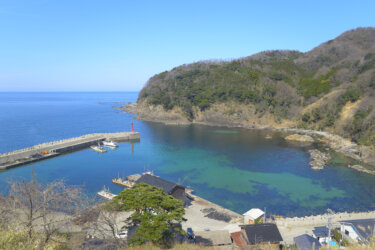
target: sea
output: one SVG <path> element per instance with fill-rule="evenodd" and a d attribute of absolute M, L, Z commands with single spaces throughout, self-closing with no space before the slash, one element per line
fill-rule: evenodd
<path fill-rule="evenodd" d="M 288 216 L 302 216 L 325 213 L 328 208 L 336 212 L 347 211 L 362 211 L 375 210 L 375 176 L 362 173 L 346 167 L 343 159 L 338 155 L 334 165 L 327 166 L 323 170 L 315 171 L 310 168 L 308 150 L 319 145 L 302 144 L 285 141 L 283 133 L 264 130 L 256 130 L 198 125 L 177 126 L 151 122 L 145 122 L 134 119 L 135 115 L 124 112 L 117 108 L 123 103 L 136 101 L 138 92 L 101 92 L 15 93 L 0 93 L 0 154 L 46 142 L 84 135 L 90 133 L 130 131 L 131 122 L 142 137 L 137 143 L 121 143 L 119 148 L 101 154 L 89 149 L 0 172 L 0 191 L 7 192 L 9 181 L 30 179 L 33 172 L 39 181 L 45 184 L 62 178 L 68 185 L 78 185 L 88 194 L 93 196 L 105 186 L 113 193 L 120 193 L 122 188 L 112 183 L 111 178 L 149 171 L 153 171 L 157 176 L 193 189 L 196 195 L 239 213 L 243 213 L 252 208 L 266 209 L 269 214 Z"/>

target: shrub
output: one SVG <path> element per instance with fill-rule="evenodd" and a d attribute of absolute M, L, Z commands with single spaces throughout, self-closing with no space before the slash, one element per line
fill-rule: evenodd
<path fill-rule="evenodd" d="M 340 97 L 339 101 L 339 105 L 345 105 L 348 101 L 353 102 L 357 101 L 362 95 L 362 93 L 357 89 L 353 87 L 349 87 L 346 92 Z"/>

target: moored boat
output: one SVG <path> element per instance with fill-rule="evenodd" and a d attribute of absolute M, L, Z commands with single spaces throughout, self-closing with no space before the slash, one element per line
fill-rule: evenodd
<path fill-rule="evenodd" d="M 97 194 L 102 197 L 106 199 L 109 199 L 110 200 L 117 196 L 118 195 L 116 195 L 112 193 L 111 194 L 108 187 L 107 189 L 104 185 L 103 190 L 99 191 Z"/>
<path fill-rule="evenodd" d="M 91 149 L 100 153 L 103 153 L 108 151 L 104 148 L 100 146 L 96 146 L 94 145 L 89 147 L 91 148 Z"/>
<path fill-rule="evenodd" d="M 106 140 L 102 142 L 103 146 L 112 147 L 118 147 L 118 144 L 116 142 L 112 141 L 106 141 Z"/>

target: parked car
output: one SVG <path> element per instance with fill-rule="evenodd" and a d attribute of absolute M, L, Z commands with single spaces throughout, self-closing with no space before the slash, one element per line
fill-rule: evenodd
<path fill-rule="evenodd" d="M 128 235 L 128 231 L 119 231 L 121 232 L 116 233 L 115 237 L 119 239 L 126 239 Z"/>
<path fill-rule="evenodd" d="M 187 235 L 188 239 L 194 239 L 195 237 L 194 233 L 192 229 L 193 228 L 187 228 Z"/>

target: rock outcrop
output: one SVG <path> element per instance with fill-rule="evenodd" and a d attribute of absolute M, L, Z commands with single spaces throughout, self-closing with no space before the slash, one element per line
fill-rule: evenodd
<path fill-rule="evenodd" d="M 371 170 L 367 169 L 364 167 L 360 165 L 350 165 L 347 167 L 352 168 L 358 171 L 370 174 L 375 175 L 375 170 Z"/>
<path fill-rule="evenodd" d="M 309 150 L 310 156 L 312 160 L 310 163 L 311 168 L 315 170 L 319 170 L 324 169 L 325 166 L 331 158 L 329 154 L 324 153 L 316 149 L 311 149 L 313 150 Z"/>
<path fill-rule="evenodd" d="M 285 140 L 291 141 L 308 142 L 314 142 L 314 140 L 311 136 L 307 135 L 295 134 L 291 134 L 293 135 L 290 135 L 286 137 L 285 136 Z"/>

